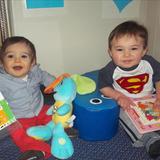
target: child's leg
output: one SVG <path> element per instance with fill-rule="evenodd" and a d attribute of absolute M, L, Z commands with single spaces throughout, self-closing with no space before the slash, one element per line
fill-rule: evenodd
<path fill-rule="evenodd" d="M 51 155 L 50 150 L 50 145 L 44 142 L 45 141 L 35 140 L 34 138 L 30 137 L 26 134 L 26 130 L 30 127 L 35 126 L 42 124 L 48 123 L 51 119 L 51 116 L 47 116 L 46 113 L 49 107 L 45 106 L 37 117 L 30 118 L 24 119 L 19 119 L 17 120 L 21 123 L 22 127 L 16 130 L 15 132 L 11 133 L 11 136 L 16 145 L 19 147 L 22 152 L 24 152 L 30 150 L 35 150 L 45 152 L 45 157 L 47 158 Z"/>
<path fill-rule="evenodd" d="M 146 146 L 147 151 L 152 158 L 158 158 L 156 157 L 160 156 L 160 134 L 159 136 L 158 132 L 149 132 L 151 133 L 147 133 L 143 135 L 142 139 L 144 142 L 145 148 Z"/>
<path fill-rule="evenodd" d="M 46 113 L 51 106 L 45 105 L 44 105 L 41 110 L 38 116 L 37 117 L 37 125 L 45 125 L 50 121 L 52 120 L 52 116 L 47 115 Z"/>
<path fill-rule="evenodd" d="M 143 134 L 141 134 L 137 131 L 136 127 L 135 127 L 130 119 L 123 110 L 122 108 L 120 111 L 120 115 L 119 117 L 120 123 L 131 139 L 133 143 L 134 146 L 139 147 L 143 146 L 143 142 L 140 141 L 141 137 L 142 139 Z"/>
<path fill-rule="evenodd" d="M 151 132 L 143 134 L 140 134 L 135 127 L 128 116 L 125 113 L 121 108 L 120 115 L 120 122 L 127 133 L 130 137 L 133 142 L 133 145 L 137 147 L 145 146 L 145 149 L 146 147 L 148 153 L 149 153 L 151 157 L 156 157 L 160 155 L 160 135 L 156 132 Z"/>

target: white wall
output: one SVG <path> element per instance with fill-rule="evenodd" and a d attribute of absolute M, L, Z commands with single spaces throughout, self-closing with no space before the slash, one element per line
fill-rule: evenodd
<path fill-rule="evenodd" d="M 148 10 L 146 17 L 147 17 L 146 22 L 147 27 L 148 25 L 149 37 L 149 54 L 150 54 L 154 57 L 159 61 L 160 61 L 160 1 L 158 0 L 150 1 L 148 0 L 148 6 L 147 10 Z"/>
<path fill-rule="evenodd" d="M 19 35 L 24 36 L 28 38 L 36 45 L 38 61 L 43 68 L 51 73 L 58 75 L 64 72 L 75 73 L 82 73 L 93 70 L 98 69 L 107 63 L 110 59 L 107 53 L 107 38 L 111 30 L 118 24 L 125 20 L 131 19 L 135 19 L 145 23 L 145 19 L 147 10 L 147 1 L 141 0 L 133 0 L 120 14 L 112 0 L 64 0 L 64 8 L 41 9 L 37 9 L 27 10 L 25 7 L 25 0 L 10 0 L 11 5 L 12 21 L 12 31 L 13 35 Z"/>

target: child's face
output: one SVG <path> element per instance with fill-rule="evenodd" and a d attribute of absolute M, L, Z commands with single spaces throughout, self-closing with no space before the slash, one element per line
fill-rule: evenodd
<path fill-rule="evenodd" d="M 24 43 L 18 43 L 11 45 L 7 47 L 5 51 L 5 55 L 3 59 L 3 66 L 5 71 L 9 74 L 13 76 L 18 78 L 22 78 L 26 76 L 34 64 L 35 60 L 33 63 L 32 60 L 32 54 L 30 48 Z"/>
<path fill-rule="evenodd" d="M 142 38 L 138 36 L 135 36 L 126 35 L 122 36 L 117 38 L 118 39 L 114 38 L 113 39 L 111 43 L 111 49 L 109 51 L 110 55 L 112 58 L 115 64 L 123 68 L 129 68 L 139 64 L 140 61 L 142 57 L 143 57 L 147 50 L 147 48 L 144 49 L 144 43 Z"/>

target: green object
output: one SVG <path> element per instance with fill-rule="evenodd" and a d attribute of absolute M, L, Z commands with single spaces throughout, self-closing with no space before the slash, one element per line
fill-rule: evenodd
<path fill-rule="evenodd" d="M 10 120 L 14 118 L 14 115 L 11 110 L 7 102 L 5 101 L 7 100 L 0 100 L 0 104 L 2 107 L 7 116 L 8 119 Z"/>
<path fill-rule="evenodd" d="M 96 84 L 95 81 L 87 77 L 76 74 L 72 75 L 71 78 L 75 81 L 77 88 L 77 93 L 81 95 L 88 94 L 94 92 L 96 88 Z"/>
<path fill-rule="evenodd" d="M 14 124 L 14 122 L 16 122 L 16 119 L 10 108 L 10 106 L 9 106 L 7 101 L 6 101 L 0 91 L 0 138 L 4 136 L 4 133 L 6 136 L 6 132 L 5 131 L 7 130 L 3 130 L 3 131 L 1 130 L 12 124 Z M 13 127 L 10 127 L 10 131 L 12 131 L 17 128 L 18 124 L 15 125 L 11 126 Z"/>

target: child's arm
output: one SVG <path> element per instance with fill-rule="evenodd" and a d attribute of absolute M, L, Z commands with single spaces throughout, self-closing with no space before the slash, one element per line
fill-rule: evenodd
<path fill-rule="evenodd" d="M 104 96 L 109 97 L 115 99 L 120 106 L 124 109 L 128 109 L 130 107 L 128 106 L 134 105 L 133 101 L 128 97 L 126 96 L 122 93 L 118 91 L 117 91 L 114 89 L 110 87 L 105 87 L 101 89 L 100 90 L 100 91 Z"/>

